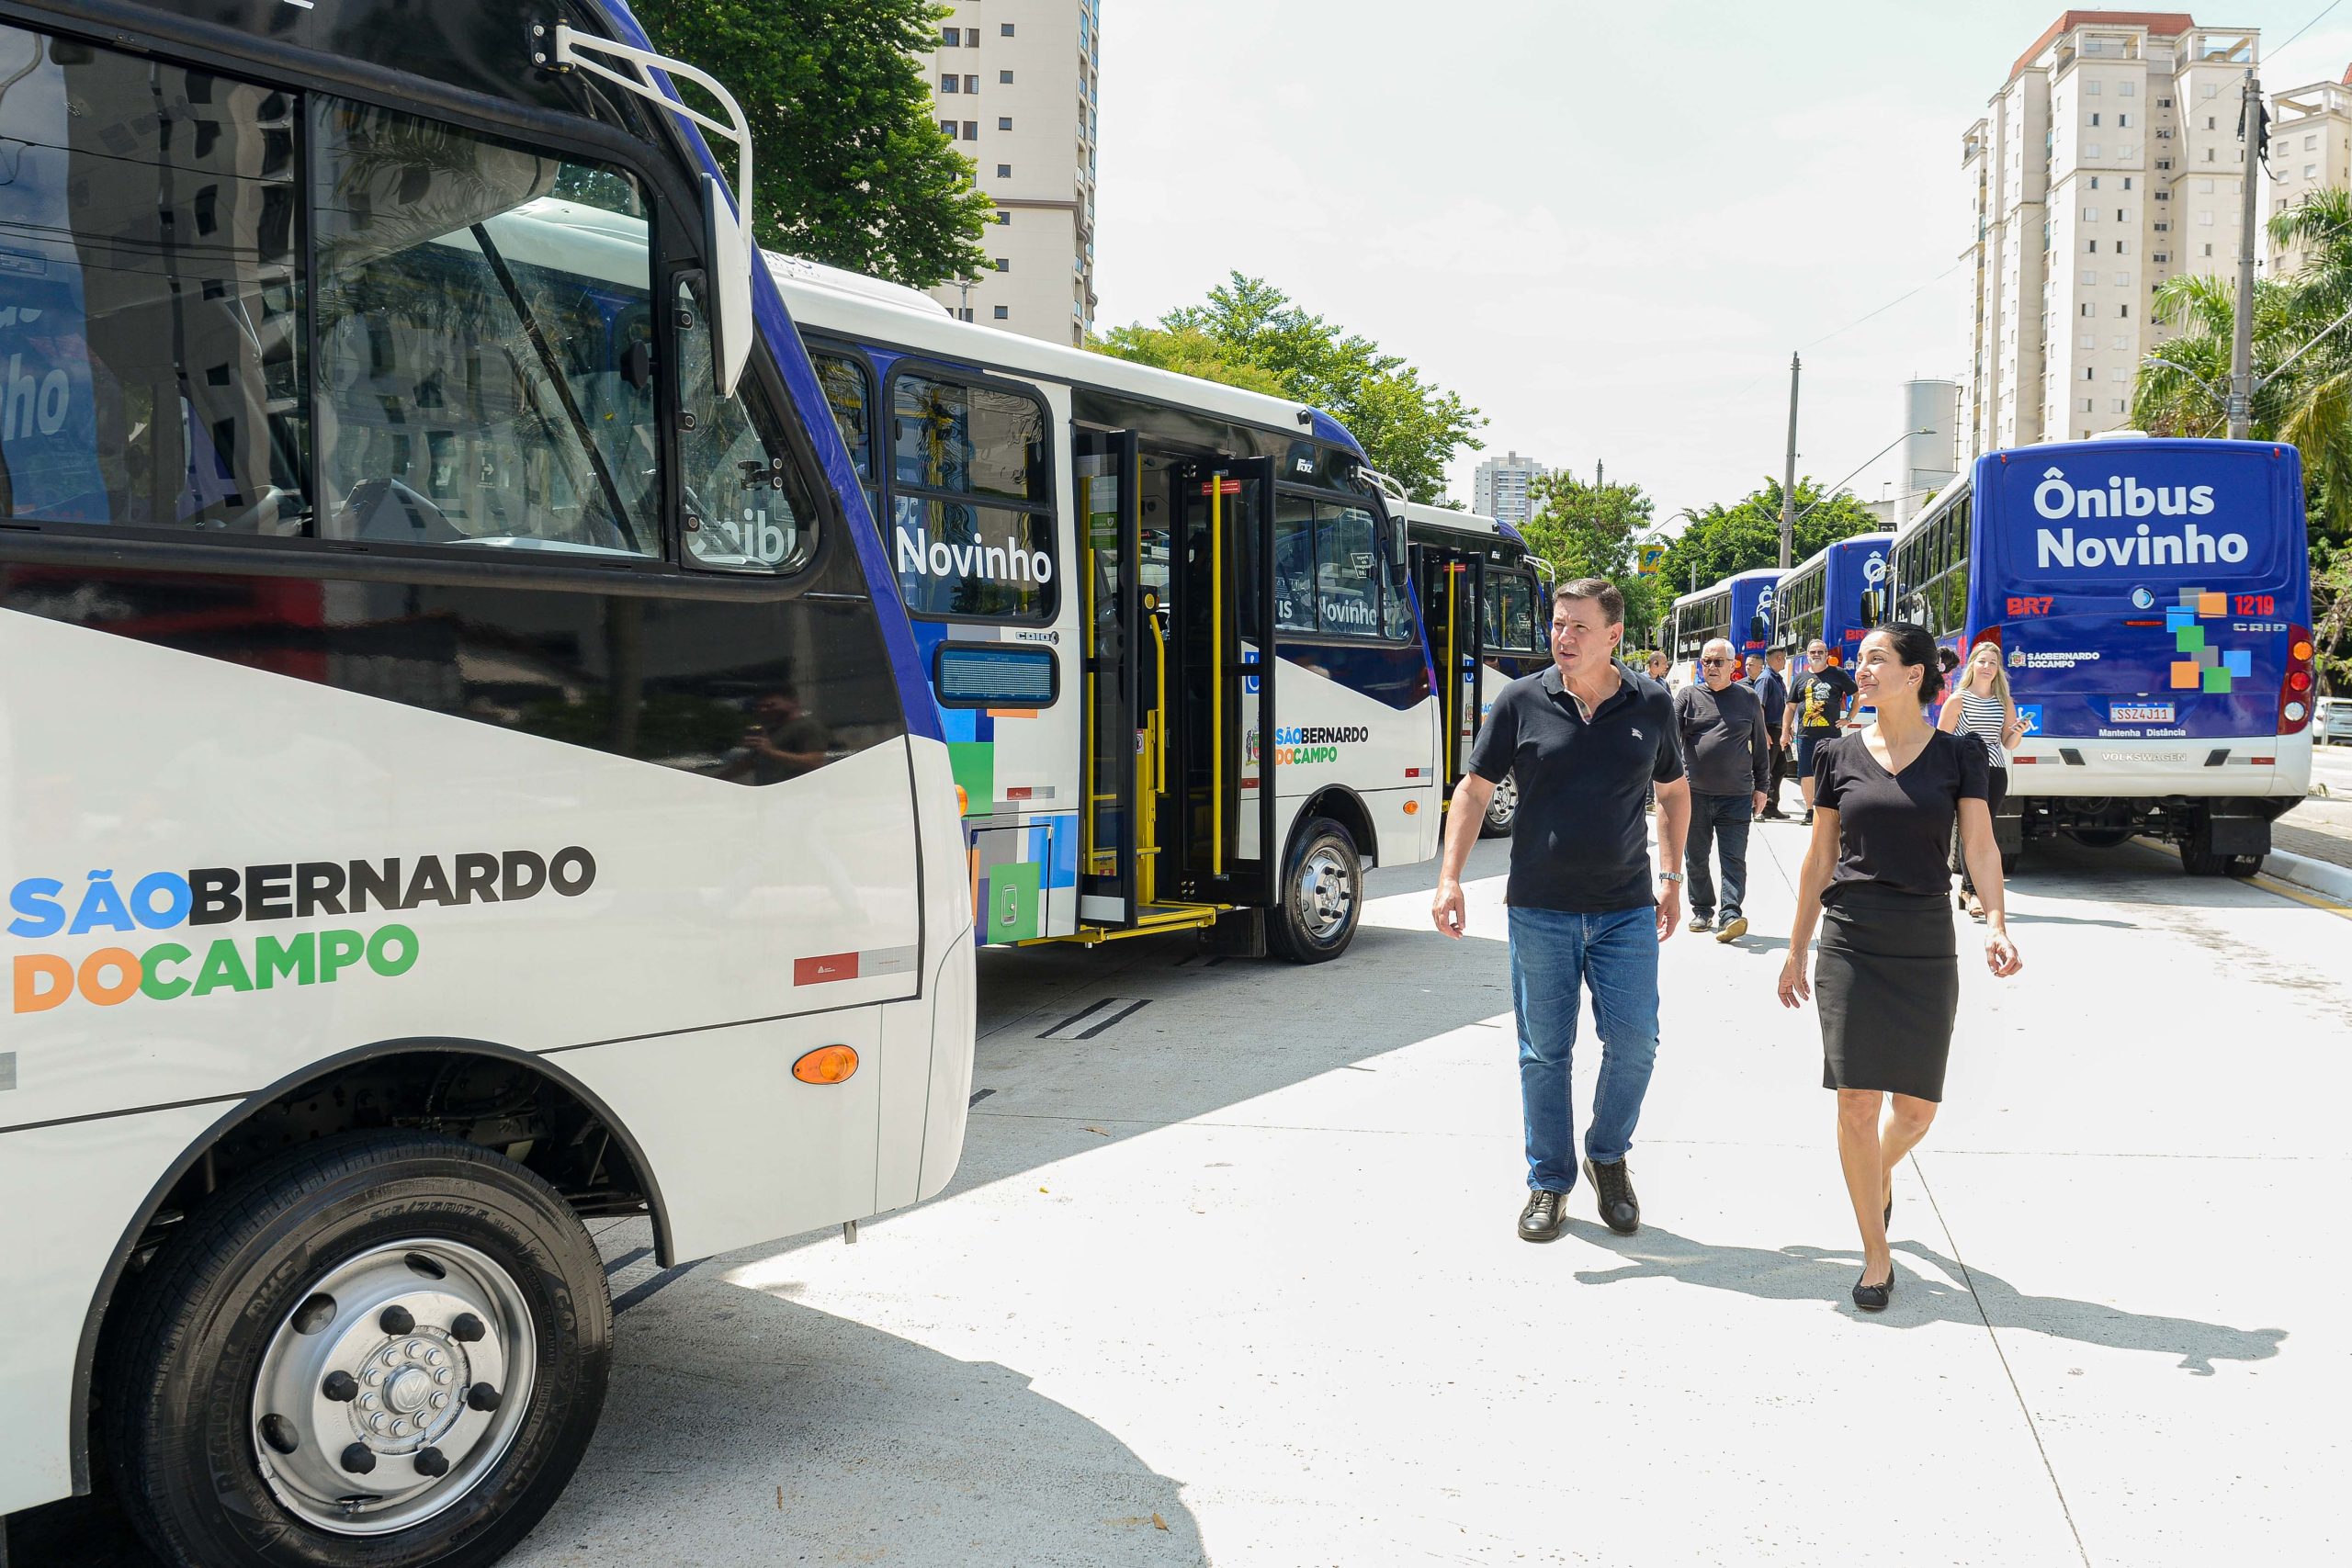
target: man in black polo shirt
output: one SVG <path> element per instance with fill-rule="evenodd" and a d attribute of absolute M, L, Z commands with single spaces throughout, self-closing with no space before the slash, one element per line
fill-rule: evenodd
<path fill-rule="evenodd" d="M 1625 1160 L 1657 1053 L 1658 944 L 1679 920 L 1682 848 L 1690 807 L 1667 688 L 1614 659 L 1623 630 L 1623 595 L 1603 579 L 1563 582 L 1553 597 L 1552 668 L 1513 682 L 1496 698 L 1451 804 L 1433 919 L 1440 931 L 1459 939 L 1466 918 L 1460 875 L 1498 782 L 1514 775 L 1519 794 L 1506 897 L 1530 1192 L 1518 1224 L 1521 1238 L 1539 1243 L 1557 1238 L 1577 1172 L 1570 1064 L 1582 988 L 1589 987 L 1603 1053 L 1583 1168 L 1595 1186 L 1601 1219 L 1619 1235 L 1637 1231 L 1640 1213 Z M 1655 783 L 1663 892 L 1653 898 L 1643 801 Z"/>

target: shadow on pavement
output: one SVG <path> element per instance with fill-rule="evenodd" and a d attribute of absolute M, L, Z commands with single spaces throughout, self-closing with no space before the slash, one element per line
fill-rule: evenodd
<path fill-rule="evenodd" d="M 995 1363 L 966 1361 L 767 1293 L 726 1289 L 667 1291 L 618 1321 L 613 1374 L 597 1439 L 556 1507 L 505 1564 L 861 1562 L 1024 1564 L 1024 1568 L 1111 1568 L 1205 1563 L 1198 1529 L 1175 1481 L 1161 1475 L 1101 1427 L 1031 1389 L 1029 1378 Z M 10 1568 L 157 1568 L 110 1497 L 100 1495 L 35 1508 L 9 1521 Z"/>
<path fill-rule="evenodd" d="M 1033 1391 L 1028 1376 L 992 1362 L 967 1361 L 771 1293 L 713 1281 L 662 1292 L 621 1318 L 604 1428 L 562 1500 L 511 1562 L 517 1568 L 579 1561 L 672 1563 L 676 1516 L 691 1511 L 702 1561 L 713 1562 L 867 1562 L 1036 1564 L 1047 1568 L 1204 1563 L 1204 1548 L 1177 1482 L 1160 1474 L 1098 1424 Z"/>
<path fill-rule="evenodd" d="M 1863 1314 L 1850 1305 L 1850 1289 L 1860 1274 L 1860 1248 L 1831 1249 L 1801 1245 L 1774 1249 L 1704 1244 L 1648 1224 L 1635 1236 L 1621 1238 L 1596 1224 L 1571 1220 L 1569 1225 L 1580 1237 L 1628 1259 L 1623 1268 L 1577 1272 L 1582 1284 L 1611 1284 L 1646 1279 L 1664 1279 L 1776 1301 L 1818 1301 L 1897 1328 L 1946 1322 L 2033 1332 L 2104 1347 L 2177 1356 L 2179 1368 L 2202 1376 L 2214 1375 L 2216 1361 L 2259 1361 L 2276 1357 L 2288 1332 L 2278 1328 L 2245 1329 L 2177 1317 L 2135 1314 L 2095 1303 L 2026 1294 L 1977 1266 L 1964 1266 L 1914 1240 L 1894 1243 L 1898 1263 L 1894 1300 L 1883 1314 Z M 1973 1287 L 1971 1292 L 1899 1266 L 1905 1254 L 1926 1260 Z"/>

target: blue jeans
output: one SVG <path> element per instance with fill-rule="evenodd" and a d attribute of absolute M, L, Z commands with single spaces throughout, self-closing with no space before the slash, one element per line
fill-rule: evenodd
<path fill-rule="evenodd" d="M 1741 916 L 1747 874 L 1747 852 L 1754 807 L 1752 793 L 1736 795 L 1702 794 L 1692 790 L 1685 853 L 1690 913 L 1695 917 L 1713 918 L 1717 908 L 1715 882 L 1710 869 L 1711 849 L 1719 845 L 1721 868 L 1721 913 L 1725 923 Z"/>
<path fill-rule="evenodd" d="M 1571 1068 L 1581 992 L 1589 984 L 1603 1054 L 1585 1152 L 1597 1163 L 1612 1163 L 1626 1157 L 1652 1070 L 1658 1039 L 1658 951 L 1654 909 L 1646 906 L 1610 913 L 1582 914 L 1515 907 L 1507 910 L 1530 1189 L 1570 1192 L 1577 1178 Z"/>

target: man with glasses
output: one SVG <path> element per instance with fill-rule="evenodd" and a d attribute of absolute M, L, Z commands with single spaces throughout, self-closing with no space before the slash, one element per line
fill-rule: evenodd
<path fill-rule="evenodd" d="M 1816 746 L 1838 734 L 1849 705 L 1858 691 L 1853 677 L 1833 661 L 1824 640 L 1816 636 L 1806 646 L 1806 670 L 1799 682 L 1786 717 L 1788 734 L 1793 738 L 1800 784 L 1805 805 L 1804 823 L 1810 826 L 1814 817 L 1815 783 L 1813 763 Z"/>
<path fill-rule="evenodd" d="M 1711 847 L 1720 845 L 1721 893 L 1719 942 L 1735 942 L 1749 929 L 1742 909 L 1747 876 L 1747 847 L 1753 816 L 1766 805 L 1770 750 L 1761 701 L 1754 691 L 1737 680 L 1738 658 L 1727 639 L 1707 641 L 1699 660 L 1701 681 L 1675 694 L 1674 705 L 1690 792 L 1690 818 L 1685 851 L 1693 932 L 1716 929 L 1716 888 L 1709 863 Z"/>

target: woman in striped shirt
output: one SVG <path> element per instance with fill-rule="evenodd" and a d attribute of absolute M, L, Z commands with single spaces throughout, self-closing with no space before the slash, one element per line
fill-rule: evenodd
<path fill-rule="evenodd" d="M 2023 739 L 2025 728 L 2011 694 L 1997 643 L 1984 640 L 1975 647 L 1955 690 L 1943 705 L 1938 726 L 1946 732 L 1973 734 L 1984 743 L 1991 764 L 1988 781 L 1988 806 L 1996 817 L 2006 794 L 2007 753 Z M 1955 838 L 1950 867 L 1962 878 L 1959 904 L 1977 921 L 1986 918 Z"/>

